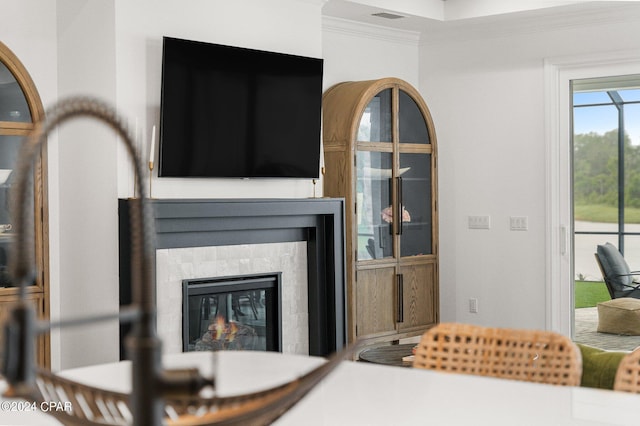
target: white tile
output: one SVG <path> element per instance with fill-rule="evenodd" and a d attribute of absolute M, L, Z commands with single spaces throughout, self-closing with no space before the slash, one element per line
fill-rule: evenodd
<path fill-rule="evenodd" d="M 294 242 L 292 243 L 281 243 L 229 246 L 168 249 L 158 250 L 156 254 L 157 286 L 158 332 L 163 341 L 163 353 L 182 352 L 182 279 L 203 278 L 259 273 L 282 272 L 282 329 L 283 351 L 287 353 L 308 354 L 308 312 L 307 265 L 306 242 Z"/>

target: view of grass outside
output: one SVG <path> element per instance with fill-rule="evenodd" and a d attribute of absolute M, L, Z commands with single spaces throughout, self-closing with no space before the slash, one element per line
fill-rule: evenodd
<path fill-rule="evenodd" d="M 584 308 L 597 306 L 597 303 L 610 300 L 610 297 L 605 285 L 604 282 L 590 281 L 581 281 L 575 280 L 575 308 Z"/>
<path fill-rule="evenodd" d="M 574 208 L 574 216 L 575 220 L 580 221 L 607 223 L 617 223 L 618 219 L 618 210 L 617 206 L 593 204 L 576 204 Z M 640 223 L 640 208 L 628 207 L 625 210 L 625 223 Z"/>

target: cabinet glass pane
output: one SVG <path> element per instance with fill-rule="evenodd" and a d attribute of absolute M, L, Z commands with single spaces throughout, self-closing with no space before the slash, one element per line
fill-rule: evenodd
<path fill-rule="evenodd" d="M 377 259 L 393 256 L 393 241 L 391 217 L 391 197 L 392 153 L 363 151 L 358 151 L 356 155 L 357 165 L 356 199 L 357 207 L 357 260 Z"/>
<path fill-rule="evenodd" d="M 400 162 L 403 218 L 402 223 L 402 231 L 400 242 L 400 256 L 410 256 L 432 254 L 432 193 L 431 170 L 431 154 L 402 153 L 400 157 Z"/>
<path fill-rule="evenodd" d="M 429 135 L 425 119 L 415 101 L 405 92 L 400 89 L 399 96 L 399 142 L 404 143 L 426 144 L 430 143 Z"/>
<path fill-rule="evenodd" d="M 20 144 L 23 137 L 13 136 L 6 136 L 0 135 L 0 287 L 11 287 L 12 284 L 7 272 L 8 258 L 15 235 L 12 228 L 12 221 L 10 215 L 10 194 L 13 177 L 12 170 L 14 169 Z M 28 210 L 33 211 L 32 205 Z"/>
<path fill-rule="evenodd" d="M 24 94 L 14 76 L 4 64 L 0 61 L 0 121 L 15 122 L 32 122 L 30 111 Z"/>
<path fill-rule="evenodd" d="M 392 142 L 392 93 L 391 89 L 386 89 L 374 96 L 367 106 L 360 120 L 357 137 L 357 141 L 370 142 Z"/>

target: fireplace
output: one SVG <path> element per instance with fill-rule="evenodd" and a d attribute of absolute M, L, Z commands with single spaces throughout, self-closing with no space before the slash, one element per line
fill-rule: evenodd
<path fill-rule="evenodd" d="M 192 351 L 245 350 L 272 351 L 281 351 L 282 346 L 281 331 L 281 273 L 269 274 L 183 280 L 182 338 L 183 352 Z"/>
<path fill-rule="evenodd" d="M 305 352 L 311 355 L 325 356 L 345 346 L 346 342 L 344 199 L 316 198 L 312 199 L 262 200 L 250 199 L 204 200 L 182 199 L 150 199 L 155 226 L 157 273 L 166 265 L 165 258 L 181 257 L 187 263 L 183 269 L 191 275 L 180 279 L 201 277 L 237 275 L 283 271 L 282 294 L 283 313 L 289 316 L 289 322 L 297 326 L 297 330 L 289 330 L 283 320 L 283 338 L 294 333 L 297 340 L 300 335 L 307 341 Z M 131 300 L 131 281 L 129 234 L 129 200 L 119 200 L 120 254 L 120 304 L 127 305 Z M 158 331 L 164 333 L 165 325 L 182 325 L 181 310 L 181 284 L 168 285 L 157 281 Z M 225 257 L 234 252 L 244 252 L 254 248 L 277 254 L 282 250 L 295 252 L 294 256 L 278 256 L 282 263 L 271 260 L 264 261 L 260 270 L 244 271 L 245 265 L 259 266 L 259 262 L 240 260 L 240 269 L 234 271 L 229 269 L 230 262 Z M 173 299 L 178 299 L 178 314 L 165 315 L 160 312 L 165 304 L 173 303 Z M 290 272 L 284 272 L 292 258 L 298 253 L 303 257 Z M 121 329 L 121 359 L 127 358 L 122 343 L 128 331 L 125 324 Z M 176 331 L 178 346 L 167 353 L 182 350 L 182 331 Z M 292 305 L 304 306 L 304 311 L 288 312 Z M 209 266 L 217 269 L 213 272 L 194 270 Z M 174 344 L 166 341 L 162 335 L 164 348 Z M 289 300 L 300 301 L 291 305 Z"/>

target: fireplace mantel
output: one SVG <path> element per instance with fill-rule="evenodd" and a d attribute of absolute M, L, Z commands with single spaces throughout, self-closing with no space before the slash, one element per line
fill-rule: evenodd
<path fill-rule="evenodd" d="M 325 356 L 344 347 L 346 342 L 345 289 L 344 199 L 322 198 L 305 199 L 150 199 L 154 216 L 156 249 L 306 241 L 308 258 L 309 330 L 309 355 Z M 119 205 L 120 249 L 120 305 L 131 303 L 128 200 L 120 199 Z"/>

